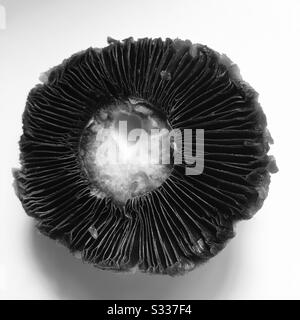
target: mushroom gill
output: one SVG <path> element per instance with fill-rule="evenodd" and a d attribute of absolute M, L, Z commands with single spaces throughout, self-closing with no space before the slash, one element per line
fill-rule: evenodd
<path fill-rule="evenodd" d="M 20 154 L 21 169 L 14 171 L 16 191 L 27 214 L 37 219 L 37 227 L 44 234 L 61 242 L 84 260 L 102 269 L 110 269 L 122 271 L 138 269 L 145 272 L 175 275 L 184 273 L 217 254 L 234 235 L 233 227 L 236 221 L 250 218 L 262 205 L 268 193 L 270 174 L 277 171 L 274 157 L 267 155 L 272 140 L 267 128 L 266 118 L 258 101 L 258 94 L 241 78 L 237 66 L 226 57 L 205 46 L 177 39 L 127 39 L 120 41 L 109 39 L 109 45 L 103 49 L 91 48 L 75 54 L 41 76 L 42 83 L 30 90 L 23 116 L 23 134 L 20 140 Z M 116 126 L 121 123 L 127 123 L 126 132 L 135 129 L 145 132 L 177 132 L 181 138 L 170 143 L 167 150 L 159 148 L 158 157 L 170 150 L 170 163 L 142 161 L 147 152 L 143 143 L 138 143 L 138 139 L 122 149 L 122 141 L 115 136 Z M 203 133 L 203 171 L 187 175 L 186 169 L 192 165 L 188 160 L 174 161 L 175 154 L 183 156 L 185 151 L 192 150 L 192 158 L 199 143 L 195 131 L 200 128 Z M 123 163 L 114 163 L 107 152 L 116 141 Z M 190 141 L 183 140 L 185 131 L 190 133 Z M 102 139 L 104 130 L 107 135 L 106 140 Z M 138 150 L 142 158 L 136 159 Z M 183 148 L 178 147 L 182 142 Z"/>

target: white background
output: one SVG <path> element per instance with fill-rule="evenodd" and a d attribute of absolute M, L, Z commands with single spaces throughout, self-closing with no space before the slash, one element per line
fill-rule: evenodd
<path fill-rule="evenodd" d="M 6 12 L 6 29 L 0 31 L 0 136 L 1 142 L 0 207 L 0 298 L 5 299 L 173 299 L 273 299 L 300 298 L 300 258 L 299 254 L 300 234 L 299 186 L 300 182 L 298 141 L 300 125 L 299 85 L 300 35 L 300 1 L 231 1 L 188 1 L 126 0 L 92 1 L 58 1 L 10 0 L 1 2 Z M 260 94 L 260 101 L 268 118 L 269 128 L 275 141 L 269 154 L 275 154 L 280 171 L 272 177 L 269 195 L 263 207 L 253 219 L 238 224 L 236 228 L 237 235 L 219 255 L 203 266 L 181 277 L 117 274 L 96 269 L 77 260 L 62 247 L 35 232 L 33 221 L 25 213 L 13 190 L 11 168 L 18 167 L 19 152 L 17 143 L 22 132 L 21 118 L 28 92 L 38 81 L 40 73 L 59 63 L 65 58 L 78 51 L 91 46 L 105 47 L 107 35 L 120 40 L 129 37 L 177 37 L 203 43 L 220 52 L 225 53 L 240 66 L 242 75 Z"/>

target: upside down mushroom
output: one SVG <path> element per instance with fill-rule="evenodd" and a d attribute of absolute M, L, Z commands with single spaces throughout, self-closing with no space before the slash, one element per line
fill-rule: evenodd
<path fill-rule="evenodd" d="M 272 139 L 267 129 L 266 117 L 258 101 L 258 94 L 241 78 L 238 68 L 227 56 L 220 54 L 206 46 L 176 39 L 127 39 L 120 41 L 109 38 L 109 45 L 101 49 L 93 48 L 77 53 L 42 75 L 41 82 L 30 91 L 23 116 L 23 134 L 19 142 L 21 168 L 14 171 L 16 192 L 27 214 L 36 219 L 38 229 L 44 234 L 61 242 L 84 260 L 100 268 L 121 271 L 140 270 L 144 272 L 174 275 L 186 272 L 217 254 L 234 235 L 234 226 L 237 221 L 251 218 L 262 205 L 268 193 L 270 174 L 277 171 L 274 157 L 267 155 Z M 170 151 L 172 161 L 151 163 L 144 144 L 133 141 L 129 143 L 116 134 L 119 123 L 126 124 L 126 133 L 136 128 L 148 134 L 155 131 L 160 139 L 160 132 L 176 132 L 179 136 L 165 148 L 161 147 L 156 155 L 160 157 Z M 186 174 L 192 165 L 184 156 L 184 151 L 193 150 L 200 144 L 195 133 L 198 128 L 203 131 L 203 171 Z M 122 162 L 114 162 L 108 151 L 116 143 Z M 185 132 L 190 132 L 190 142 L 183 145 Z M 180 161 L 174 161 L 174 156 L 179 154 Z"/>

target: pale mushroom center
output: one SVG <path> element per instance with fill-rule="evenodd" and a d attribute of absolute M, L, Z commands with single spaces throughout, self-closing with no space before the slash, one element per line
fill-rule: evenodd
<path fill-rule="evenodd" d="M 165 159 L 171 159 L 171 156 L 163 157 L 168 153 L 172 152 L 172 144 L 163 143 L 168 137 L 170 128 L 163 116 L 140 100 L 134 99 L 130 99 L 123 101 L 119 101 L 102 108 L 95 114 L 86 127 L 83 133 L 80 146 L 80 154 L 85 171 L 91 183 L 91 192 L 101 198 L 110 197 L 114 199 L 116 203 L 124 204 L 131 198 L 142 195 L 161 186 L 164 181 L 168 178 L 172 170 L 172 165 Z"/>

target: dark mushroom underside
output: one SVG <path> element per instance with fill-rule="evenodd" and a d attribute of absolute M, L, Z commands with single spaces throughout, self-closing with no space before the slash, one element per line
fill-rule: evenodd
<path fill-rule="evenodd" d="M 274 158 L 267 155 L 271 138 L 266 128 L 266 118 L 257 100 L 257 94 L 249 85 L 242 81 L 237 68 L 228 58 L 202 45 L 193 45 L 188 41 L 177 40 L 145 39 L 134 40 L 130 38 L 122 41 L 110 40 L 110 44 L 101 50 L 91 48 L 74 55 L 43 75 L 43 84 L 36 85 L 29 94 L 23 118 L 23 133 L 20 143 L 22 169 L 15 171 L 17 193 L 27 214 L 37 219 L 39 230 L 54 239 L 58 239 L 74 253 L 80 253 L 82 259 L 103 269 L 128 270 L 137 268 L 145 272 L 175 274 L 184 273 L 213 256 L 224 247 L 226 241 L 234 236 L 233 226 L 236 221 L 250 218 L 261 206 L 267 195 L 271 172 L 277 171 Z M 173 129 L 204 129 L 204 172 L 199 175 L 185 175 L 184 164 L 174 165 L 168 178 L 157 188 L 127 200 L 123 206 L 117 205 L 112 197 L 100 197 L 91 192 L 91 181 L 82 166 L 79 147 L 84 130 L 91 119 L 101 108 L 121 99 L 141 99 L 163 114 Z"/>

